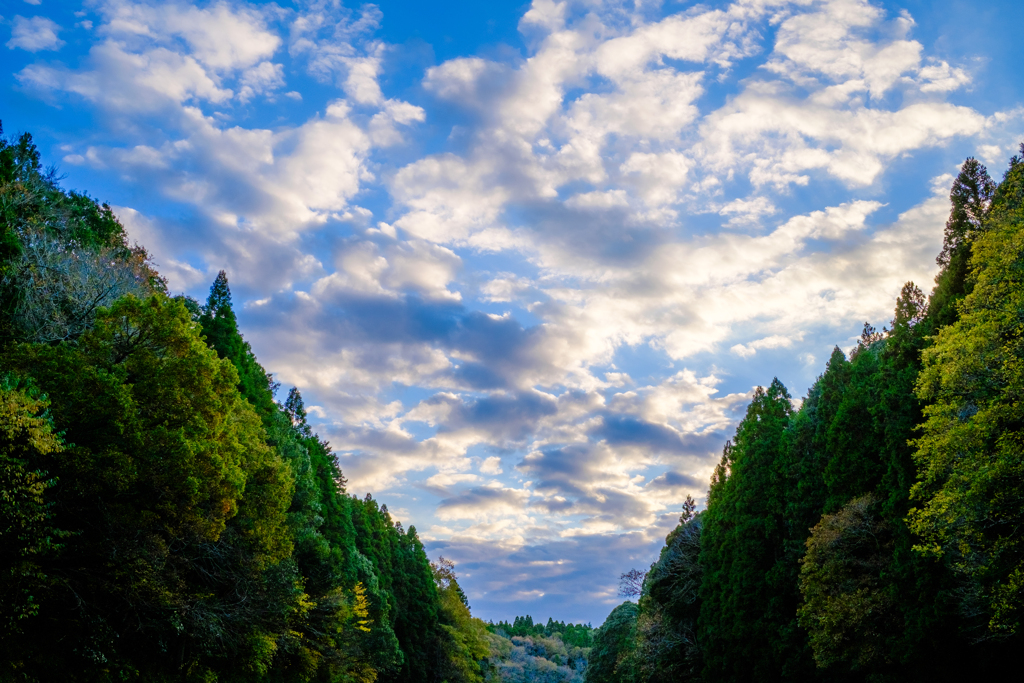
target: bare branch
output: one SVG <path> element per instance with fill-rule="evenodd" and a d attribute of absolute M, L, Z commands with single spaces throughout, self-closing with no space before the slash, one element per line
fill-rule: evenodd
<path fill-rule="evenodd" d="M 629 572 L 620 575 L 619 590 L 619 596 L 624 597 L 637 597 L 642 594 L 644 581 L 646 577 L 646 572 L 632 568 Z"/>

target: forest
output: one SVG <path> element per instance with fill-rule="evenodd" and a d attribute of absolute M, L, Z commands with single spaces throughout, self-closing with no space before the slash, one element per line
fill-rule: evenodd
<path fill-rule="evenodd" d="M 680 521 L 651 567 L 621 577 L 637 600 L 618 605 L 595 634 L 586 680 L 590 683 L 630 682 L 925 681 L 1006 676 L 1024 649 L 1024 405 L 1024 144 L 997 185 L 977 159 L 967 158 L 950 190 L 951 207 L 934 287 L 928 296 L 912 281 L 903 285 L 890 324 L 880 331 L 865 323 L 858 345 L 847 354 L 836 346 L 822 374 L 799 402 L 777 378 L 757 388 L 712 477 L 704 510 L 698 512 L 692 498 L 684 502 Z"/>
<path fill-rule="evenodd" d="M 491 624 L 474 617 L 451 560 L 430 561 L 413 525 L 405 529 L 373 497 L 352 497 L 331 446 L 311 429 L 299 390 L 282 391 L 239 332 L 226 272 L 218 274 L 205 303 L 170 292 L 144 247 L 132 244 L 109 206 L 62 186 L 55 170 L 45 168 L 29 133 L 6 139 L 0 134 L 0 681 L 214 681 L 650 683 L 684 681 L 924 681 L 1004 671 L 1024 645 L 1024 411 L 1024 158 L 1015 155 L 999 184 L 971 157 L 953 184 L 938 277 L 930 294 L 908 281 L 895 303 L 894 318 L 880 332 L 869 325 L 848 355 L 837 347 L 807 397 L 796 401 L 779 379 L 757 388 L 733 439 L 726 444 L 702 509 L 689 497 L 656 562 L 625 577 L 629 597 L 599 627 L 523 617 Z"/>

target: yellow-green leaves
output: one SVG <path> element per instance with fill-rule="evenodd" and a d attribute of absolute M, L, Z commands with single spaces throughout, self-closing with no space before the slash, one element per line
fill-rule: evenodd
<path fill-rule="evenodd" d="M 909 520 L 914 531 L 922 537 L 918 551 L 947 559 L 976 589 L 981 608 L 990 614 L 989 628 L 995 633 L 1011 633 L 1019 629 L 1024 600 L 1021 578 L 1024 567 L 1024 414 L 1021 403 L 1024 387 L 1024 226 L 1021 215 L 1021 189 L 1024 185 L 1024 164 L 1014 163 L 997 193 L 985 231 L 973 245 L 972 272 L 974 290 L 961 301 L 958 321 L 940 331 L 933 346 L 924 352 L 924 368 L 918 380 L 918 396 L 929 403 L 915 456 L 920 477 L 912 492 L 920 506 L 910 511 Z"/>
<path fill-rule="evenodd" d="M 55 530 L 50 523 L 51 516 L 43 494 L 53 483 L 44 472 L 31 469 L 30 463 L 39 457 L 59 452 L 62 446 L 45 414 L 48 402 L 31 396 L 13 386 L 6 378 L 0 378 L 0 637 L 5 637 L 19 629 L 19 622 L 38 613 L 37 599 L 32 588 L 47 580 L 39 565 L 41 557 L 56 549 L 56 542 L 63 534 Z"/>
<path fill-rule="evenodd" d="M 25 344 L 11 348 L 5 359 L 9 366 L 51 397 L 50 415 L 69 445 L 35 454 L 31 467 L 45 470 L 60 482 L 46 493 L 53 504 L 56 525 L 75 532 L 64 553 L 74 564 L 62 570 L 61 585 L 49 594 L 40 614 L 62 615 L 47 628 L 58 628 L 69 645 L 52 666 L 76 666 L 73 652 L 91 649 L 121 667 L 207 667 L 205 653 L 212 647 L 243 653 L 236 665 L 260 671 L 273 660 L 273 645 L 292 612 L 300 609 L 302 590 L 295 587 L 287 565 L 293 549 L 286 513 L 292 499 L 292 471 L 267 443 L 261 420 L 238 392 L 236 369 L 206 346 L 183 304 L 156 294 L 144 300 L 128 296 L 97 312 L 94 325 L 73 343 Z M 172 642 L 175 661 L 162 660 Z"/>

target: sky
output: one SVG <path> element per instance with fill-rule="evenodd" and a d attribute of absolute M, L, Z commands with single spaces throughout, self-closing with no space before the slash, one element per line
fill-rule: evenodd
<path fill-rule="evenodd" d="M 1017 2 L 818 0 L 742 0 L 712 3 L 579 0 L 519 2 L 198 2 L 8 0 L 0 4 L 0 114 L 6 135 L 29 131 L 65 184 L 111 204 L 132 239 L 146 247 L 172 290 L 204 299 L 218 270 L 227 270 L 242 333 L 284 389 L 299 386 L 318 432 L 333 444 L 353 494 L 370 493 L 407 527 L 414 524 L 430 555 L 452 558 L 476 616 L 500 621 L 520 614 L 599 624 L 616 604 L 619 574 L 654 561 L 688 494 L 702 502 L 712 470 L 755 388 L 779 377 L 799 403 L 835 346 L 851 349 L 865 324 L 888 325 L 899 289 L 908 279 L 931 291 L 953 177 L 966 156 L 976 156 L 999 178 L 1024 135 L 1021 82 L 1023 5 Z"/>

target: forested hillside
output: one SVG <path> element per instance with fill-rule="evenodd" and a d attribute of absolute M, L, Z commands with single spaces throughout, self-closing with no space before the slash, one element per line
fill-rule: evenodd
<path fill-rule="evenodd" d="M 909 281 L 896 301 L 893 320 L 880 332 L 866 324 L 859 344 L 848 355 L 837 347 L 807 396 L 796 402 L 779 379 L 757 389 L 712 478 L 704 511 L 689 498 L 657 561 L 637 578 L 637 599 L 616 607 L 601 628 L 528 618 L 488 625 L 473 617 L 450 560 L 430 561 L 413 525 L 406 529 L 371 497 L 351 497 L 331 446 L 311 429 L 299 390 L 283 393 L 239 332 L 226 273 L 219 273 L 205 302 L 171 294 L 142 246 L 132 245 L 108 205 L 61 187 L 54 172 L 45 170 L 29 135 L 7 140 L 0 138 L 0 681 L 226 681 L 647 683 L 681 681 L 920 681 L 1002 672 L 1024 647 L 1024 410 L 1024 158 L 1015 157 L 998 185 L 979 162 L 968 158 L 953 186 L 939 273 L 930 297 Z"/>
<path fill-rule="evenodd" d="M 645 577 L 637 603 L 627 602 L 615 609 L 596 634 L 587 682 L 952 681 L 979 675 L 1001 678 L 1014 669 L 1024 642 L 1024 406 L 1024 158 L 1016 155 L 998 186 L 976 159 L 967 158 L 950 192 L 951 208 L 934 289 L 928 297 L 911 281 L 902 288 L 891 323 L 880 332 L 868 325 L 849 356 L 836 347 L 820 377 L 799 403 L 776 377 L 767 387 L 758 387 L 712 478 L 704 512 L 687 500 L 681 520 Z"/>
<path fill-rule="evenodd" d="M 111 209 L 82 194 L 60 188 L 56 174 L 44 170 L 30 135 L 0 140 L 0 328 L 0 681 L 327 681 L 392 682 L 481 681 L 491 650 L 486 624 L 473 618 L 450 561 L 429 562 L 414 526 L 404 529 L 374 499 L 350 497 L 331 446 L 310 429 L 300 393 L 293 388 L 282 405 L 274 400 L 278 388 L 238 331 L 226 273 L 219 274 L 205 303 L 170 294 L 142 246 L 131 246 Z"/>

